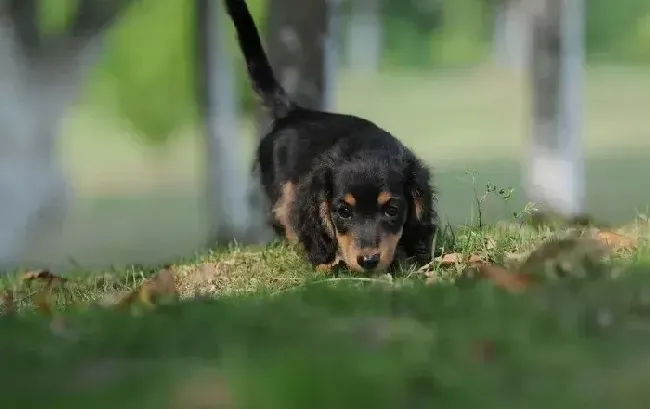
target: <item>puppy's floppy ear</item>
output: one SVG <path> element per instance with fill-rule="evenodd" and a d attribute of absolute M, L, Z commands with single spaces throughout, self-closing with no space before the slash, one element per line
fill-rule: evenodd
<path fill-rule="evenodd" d="M 297 226 L 297 233 L 299 241 L 306 251 L 308 260 L 314 265 L 331 263 L 335 260 L 337 251 L 337 242 L 334 228 L 330 216 L 330 207 L 332 192 L 332 178 L 331 169 L 326 166 L 321 166 L 305 177 L 299 182 L 296 193 L 296 199 L 290 213 L 293 226 Z"/>
<path fill-rule="evenodd" d="M 409 258 L 413 257 L 416 264 L 422 265 L 431 261 L 432 255 L 433 238 L 436 231 L 437 217 L 435 206 L 435 191 L 431 184 L 431 178 L 429 170 L 416 158 L 411 158 L 408 163 L 405 170 L 405 177 L 404 190 L 408 205 L 407 215 L 403 230 L 402 243 Z"/>

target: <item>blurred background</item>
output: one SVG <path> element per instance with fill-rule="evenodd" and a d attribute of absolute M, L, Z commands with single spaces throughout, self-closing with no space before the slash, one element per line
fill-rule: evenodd
<path fill-rule="evenodd" d="M 28 104 L 22 96 L 32 95 L 34 104 L 66 88 L 65 80 L 80 83 L 61 114 L 51 142 L 70 192 L 63 219 L 33 222 L 16 262 L 21 265 L 60 268 L 117 266 L 128 263 L 153 263 L 193 254 L 205 245 L 210 223 L 204 200 L 206 173 L 206 135 L 201 121 L 200 63 L 206 59 L 197 58 L 198 7 L 208 7 L 212 28 L 222 45 L 212 67 L 220 117 L 229 122 L 237 142 L 227 154 L 243 172 L 248 170 L 263 119 L 251 93 L 231 25 L 220 6 L 186 0 L 142 0 L 123 6 L 95 32 L 81 24 L 76 32 L 67 30 L 74 22 L 69 11 L 82 1 L 50 0 L 39 3 L 38 30 L 54 39 L 61 33 L 73 33 L 71 39 L 86 38 L 95 55 L 82 76 L 61 75 L 46 59 L 37 60 L 50 86 L 29 91 L 7 91 L 7 62 L 0 80 L 2 104 Z M 535 0 L 279 0 L 248 0 L 283 84 L 293 93 L 291 71 L 284 68 L 293 48 L 306 77 L 314 75 L 325 78 L 316 93 L 328 109 L 367 117 L 398 136 L 433 167 L 439 188 L 442 219 L 453 225 L 469 222 L 488 184 L 514 191 L 508 199 L 496 197 L 482 202 L 484 223 L 509 218 L 526 205 L 523 171 L 528 159 L 527 143 L 531 134 L 531 17 L 535 12 Z M 650 202 L 647 177 L 650 173 L 650 3 L 646 0 L 586 0 L 584 11 L 584 67 L 579 107 L 585 171 L 585 210 L 598 219 L 618 224 L 632 221 Z M 13 168 L 3 166 L 3 179 L 19 178 Z M 326 26 L 326 38 L 308 29 Z M 16 32 L 26 50 L 37 49 Z M 286 19 L 296 23 L 293 33 L 285 30 Z M 20 105 L 16 109 L 3 118 L 18 118 Z M 310 36 L 321 41 L 323 48 L 304 39 Z M 45 40 L 37 46 L 44 50 L 51 45 Z M 35 112 L 22 122 L 37 121 Z M 12 15 L 15 25 L 25 13 Z M 10 194 L 3 193 L 2 201 L 11 201 Z M 0 52 L 11 52 L 4 42 Z M 309 91 L 299 98 L 310 99 Z"/>

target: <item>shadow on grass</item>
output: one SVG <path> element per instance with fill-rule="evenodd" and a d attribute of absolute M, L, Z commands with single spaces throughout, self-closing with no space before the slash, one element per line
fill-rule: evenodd
<path fill-rule="evenodd" d="M 156 310 L 135 316 L 113 310 L 87 307 L 67 312 L 68 327 L 77 334 L 74 341 L 56 334 L 47 319 L 33 315 L 0 318 L 1 339 L 0 392 L 5 407 L 26 409 L 46 407 L 59 408 L 280 408 L 287 409 L 322 408 L 489 408 L 610 407 L 645 408 L 650 398 L 647 380 L 650 375 L 650 356 L 646 345 L 650 339 L 650 285 L 647 266 L 636 266 L 617 280 L 556 281 L 527 294 L 511 295 L 496 288 L 489 282 L 427 286 L 416 283 L 399 287 L 369 283 L 329 282 L 272 295 L 233 296 L 217 300 L 196 300 L 157 306 Z"/>

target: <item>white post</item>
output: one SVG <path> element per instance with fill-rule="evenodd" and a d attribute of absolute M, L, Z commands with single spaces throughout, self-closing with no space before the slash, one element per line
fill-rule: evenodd
<path fill-rule="evenodd" d="M 584 148 L 582 137 L 583 86 L 585 43 L 584 35 L 585 25 L 585 7 L 584 0 L 563 0 L 563 8 L 561 17 L 562 52 L 563 56 L 562 60 L 561 109 L 560 132 L 566 142 L 564 154 L 570 166 L 567 176 L 571 184 L 568 211 L 573 214 L 578 214 L 584 211 L 585 183 L 584 158 Z"/>
<path fill-rule="evenodd" d="M 223 34 L 225 25 L 221 1 L 204 0 L 197 2 L 197 24 L 199 48 L 199 87 L 197 91 L 201 100 L 205 122 L 206 154 L 206 191 L 207 215 L 209 226 L 209 244 L 224 243 L 232 240 L 247 241 L 251 222 L 251 203 L 248 199 L 249 180 L 248 167 L 242 156 L 242 135 L 238 132 L 233 74 L 233 63 Z"/>
<path fill-rule="evenodd" d="M 328 17 L 327 26 L 327 32 L 325 40 L 325 79 L 323 100 L 324 98 L 323 109 L 328 110 L 334 110 L 335 106 L 335 89 L 337 81 L 339 64 L 339 36 L 341 0 L 327 0 L 327 13 Z"/>
<path fill-rule="evenodd" d="M 581 139 L 582 82 L 584 53 L 584 0 L 530 0 L 533 14 L 533 31 L 531 71 L 532 91 L 532 134 L 526 187 L 529 199 L 538 204 L 541 208 L 572 216 L 582 213 L 584 209 L 584 164 Z"/>
<path fill-rule="evenodd" d="M 526 70 L 530 57 L 528 53 L 530 50 L 530 33 L 531 35 L 529 12 L 524 0 L 499 0 L 496 4 L 494 20 L 493 45 L 494 49 L 494 58 L 496 65 L 502 68 L 512 69 L 518 72 Z"/>
<path fill-rule="evenodd" d="M 379 68 L 381 57 L 381 52 L 382 34 L 378 0 L 351 0 L 351 11 L 348 23 L 348 63 L 351 69 L 358 72 L 368 74 L 373 74 L 377 72 Z"/>

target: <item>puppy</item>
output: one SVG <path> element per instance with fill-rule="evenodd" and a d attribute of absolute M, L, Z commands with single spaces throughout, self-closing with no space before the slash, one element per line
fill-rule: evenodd
<path fill-rule="evenodd" d="M 256 166 L 259 171 L 261 184 L 272 206 L 270 217 L 275 231 L 290 240 L 297 241 L 304 247 L 308 261 L 318 269 L 328 269 L 342 262 L 350 269 L 359 272 L 390 269 L 406 258 L 419 265 L 431 262 L 432 244 L 437 225 L 434 190 L 431 184 L 430 172 L 416 156 L 393 136 L 370 121 L 355 116 L 318 111 L 304 108 L 292 101 L 275 77 L 261 42 L 257 28 L 244 0 L 225 0 L 226 7 L 235 27 L 252 86 L 270 112 L 273 121 L 269 131 L 262 139 L 258 148 Z"/>

